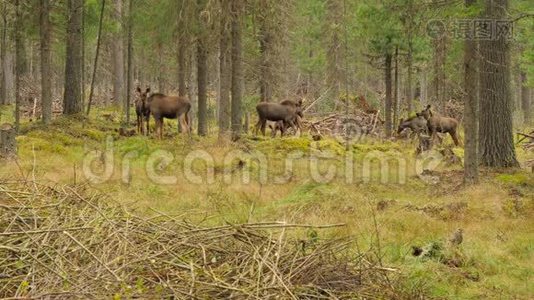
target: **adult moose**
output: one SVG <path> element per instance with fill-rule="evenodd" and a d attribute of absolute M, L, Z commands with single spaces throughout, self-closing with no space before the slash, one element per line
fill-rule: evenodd
<path fill-rule="evenodd" d="M 427 124 L 430 136 L 432 137 L 436 136 L 436 133 L 448 133 L 453 140 L 455 145 L 458 146 L 460 145 L 457 129 L 458 129 L 458 123 L 457 119 L 435 115 L 431 110 L 431 105 L 428 105 L 420 114 L 427 120 Z"/>
<path fill-rule="evenodd" d="M 265 130 L 267 121 L 272 121 L 282 125 L 281 134 L 283 135 L 287 127 L 293 126 L 300 130 L 300 123 L 298 117 L 303 117 L 302 106 L 302 100 L 295 101 L 293 100 L 285 100 L 279 103 L 260 102 L 256 107 L 259 119 L 255 127 L 255 135 L 261 127 L 262 134 L 265 135 Z"/>
<path fill-rule="evenodd" d="M 401 119 L 398 127 L 397 134 L 399 134 L 404 130 L 409 128 L 414 134 L 427 133 L 428 131 L 428 123 L 427 121 L 421 113 L 417 113 L 416 116 L 411 117 L 405 120 Z"/>
<path fill-rule="evenodd" d="M 178 126 L 182 126 L 182 128 L 190 134 L 190 122 L 188 114 L 191 108 L 191 104 L 186 97 L 176 96 L 170 96 L 159 93 L 155 93 L 148 96 L 150 92 L 150 88 L 147 88 L 145 92 L 141 94 L 140 101 L 145 104 L 145 109 L 148 110 L 148 115 L 146 118 L 148 132 L 150 115 L 154 116 L 157 134 L 161 140 L 163 137 L 163 122 L 164 118 L 171 119 L 178 119 Z M 182 119 L 180 117 L 184 115 Z"/>

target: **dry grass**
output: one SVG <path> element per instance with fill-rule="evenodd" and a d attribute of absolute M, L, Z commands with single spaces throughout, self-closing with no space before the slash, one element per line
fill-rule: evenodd
<path fill-rule="evenodd" d="M 355 184 L 346 184 L 341 177 L 324 184 L 314 183 L 309 176 L 308 157 L 296 161 L 292 179 L 286 184 L 260 184 L 254 171 L 250 185 L 236 181 L 226 185 L 218 176 L 213 184 L 192 185 L 178 173 L 178 182 L 173 185 L 158 185 L 147 180 L 143 164 L 147 154 L 156 149 L 170 150 L 177 158 L 166 172 L 172 173 L 177 170 L 188 151 L 198 149 L 208 150 L 216 158 L 216 168 L 223 168 L 221 158 L 229 151 L 236 149 L 262 150 L 272 158 L 268 163 L 274 172 L 282 172 L 284 162 L 279 159 L 285 152 L 297 149 L 309 152 L 331 149 L 337 154 L 345 149 L 334 140 L 324 140 L 312 150 L 309 140 L 289 138 L 282 140 L 261 139 L 257 140 L 244 139 L 240 144 L 220 143 L 212 137 L 187 141 L 179 136 L 163 141 L 138 137 L 116 139 L 116 158 L 133 149 L 138 150 L 142 156 L 133 161 L 132 183 L 122 184 L 118 172 L 108 182 L 90 187 L 110 196 L 99 203 L 119 202 L 142 218 L 162 218 L 154 209 L 184 221 L 208 228 L 229 224 L 277 222 L 308 224 L 323 224 L 346 223 L 344 227 L 315 231 L 303 228 L 285 231 L 285 240 L 310 240 L 315 233 L 320 240 L 337 240 L 341 237 L 351 237 L 357 241 L 344 250 L 343 256 L 371 250 L 375 258 L 380 257 L 383 263 L 400 271 L 402 275 L 394 285 L 400 299 L 405 292 L 424 290 L 426 296 L 447 299 L 530 299 L 534 292 L 534 287 L 531 283 L 534 272 L 534 182 L 533 176 L 524 170 L 507 171 L 501 173 L 483 172 L 480 185 L 467 188 L 461 185 L 461 166 L 456 165 L 436 170 L 440 182 L 434 185 L 419 179 L 411 169 L 406 184 L 380 184 L 376 178 L 366 185 L 357 179 Z M 50 132 L 37 127 L 19 137 L 19 161 L 0 165 L 0 177 L 9 178 L 17 176 L 42 178 L 68 185 L 73 183 L 74 166 L 77 166 L 78 181 L 83 180 L 80 173 L 81 159 L 86 149 L 103 148 L 104 140 L 97 138 L 108 133 L 113 124 L 90 124 L 87 129 L 65 127 L 61 120 Z M 457 228 L 464 228 L 465 239 L 458 249 L 444 249 L 462 258 L 462 264 L 458 267 L 444 264 L 437 260 L 427 260 L 411 256 L 411 246 L 421 246 L 446 241 Z M 409 143 L 373 140 L 356 144 L 352 150 L 358 159 L 370 151 L 398 152 L 411 159 L 415 146 Z M 534 158 L 533 153 L 517 148 L 521 163 Z M 33 160 L 32 144 L 36 146 L 36 165 Z M 462 157 L 462 148 L 453 148 L 456 153 Z M 126 287 L 121 287 L 120 293 L 128 294 Z M 377 256 L 377 241 L 382 245 Z M 269 229 L 266 238 L 271 238 Z M 273 238 L 281 233 L 276 231 Z M 342 165 L 334 159 L 334 164 Z"/>
<path fill-rule="evenodd" d="M 0 187 L 0 258 L 0 297 L 29 298 L 48 298 L 156 298 L 241 299 L 324 299 L 328 298 L 345 299 L 364 298 L 368 299 L 397 298 L 414 299 L 422 297 L 421 291 L 416 288 L 407 289 L 399 284 L 397 270 L 384 266 L 376 252 L 353 252 L 351 239 L 336 239 L 324 240 L 313 236 L 306 240 L 297 240 L 287 236 L 286 230 L 303 227 L 315 230 L 340 226 L 344 224 L 317 226 L 271 222 L 223 225 L 214 227 L 205 227 L 179 220 L 177 216 L 159 212 L 153 217 L 138 216 L 117 205 L 107 204 L 100 194 L 90 193 L 82 186 L 47 186 L 34 181 L 0 180 Z"/>

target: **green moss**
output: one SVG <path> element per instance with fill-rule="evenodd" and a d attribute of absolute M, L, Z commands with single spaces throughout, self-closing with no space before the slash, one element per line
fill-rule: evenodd
<path fill-rule="evenodd" d="M 501 182 L 506 184 L 513 185 L 522 185 L 520 186 L 534 185 L 534 176 L 529 175 L 524 172 L 515 172 L 517 173 L 507 174 L 500 174 L 496 176 L 496 179 Z"/>
<path fill-rule="evenodd" d="M 19 136 L 17 139 L 18 146 L 19 148 L 20 154 L 25 155 L 27 150 L 29 156 L 34 154 L 30 154 L 33 150 L 46 153 L 66 154 L 68 151 L 66 147 L 62 144 L 49 139 L 44 139 L 35 137 Z"/>
<path fill-rule="evenodd" d="M 306 137 L 288 137 L 284 138 L 277 138 L 261 140 L 257 145 L 257 147 L 260 151 L 262 150 L 267 151 L 271 151 L 274 153 L 278 152 L 283 151 L 282 153 L 286 153 L 290 151 L 299 151 L 308 152 L 311 144 L 311 140 Z"/>

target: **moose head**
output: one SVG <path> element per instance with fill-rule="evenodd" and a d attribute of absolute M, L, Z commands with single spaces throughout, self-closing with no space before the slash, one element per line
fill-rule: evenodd
<path fill-rule="evenodd" d="M 151 88 L 148 86 L 145 91 L 142 91 L 140 87 L 138 86 L 136 90 L 139 96 L 139 98 L 140 102 L 144 104 L 149 96 Z"/>

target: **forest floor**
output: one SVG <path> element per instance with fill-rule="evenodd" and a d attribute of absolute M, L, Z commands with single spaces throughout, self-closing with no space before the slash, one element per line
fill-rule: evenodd
<path fill-rule="evenodd" d="M 462 180 L 461 164 L 440 160 L 426 171 L 421 177 L 416 170 L 421 161 L 415 157 L 415 143 L 408 141 L 382 141 L 370 138 L 353 143 L 347 150 L 342 141 L 328 138 L 314 143 L 309 136 L 276 138 L 245 136 L 238 143 L 220 142 L 214 133 L 207 137 L 179 135 L 169 126 L 164 140 L 141 136 L 123 137 L 116 132 L 119 122 L 99 109 L 85 126 L 80 120 L 60 117 L 47 129 L 36 123 L 25 123 L 17 139 L 19 160 L 0 165 L 0 178 L 30 177 L 62 184 L 86 181 L 87 171 L 101 175 L 106 172 L 105 155 L 91 155 L 91 150 L 113 150 L 109 180 L 91 185 L 132 210 L 149 215 L 157 211 L 196 222 L 212 225 L 227 223 L 278 221 L 315 225 L 345 223 L 346 226 L 312 232 L 308 229 L 296 230 L 292 234 L 305 240 L 316 234 L 322 239 L 341 236 L 353 236 L 359 249 L 377 248 L 384 264 L 402 272 L 406 288 L 422 288 L 428 296 L 443 299 L 532 299 L 534 291 L 534 176 L 526 168 L 498 173 L 482 169 L 480 185 L 464 188 Z M 200 159 L 191 162 L 188 158 L 193 151 L 200 157 L 213 157 L 213 180 L 208 182 L 204 162 Z M 275 183 L 287 166 L 286 159 L 289 153 L 301 153 L 302 157 L 293 159 L 293 172 L 283 182 Z M 454 247 L 447 241 L 457 228 L 463 228 L 463 243 Z M 264 155 L 268 172 L 263 183 L 261 162 L 246 156 L 252 153 Z M 413 246 L 438 249 L 419 257 L 412 256 Z M 347 155 L 351 156 L 354 177 L 351 181 L 345 176 Z M 317 175 L 334 169 L 338 171 L 331 180 L 319 180 Z M 534 158 L 533 153 L 527 153 L 518 147 L 517 152 L 521 162 Z M 389 168 L 377 164 L 375 157 L 393 158 Z M 240 179 L 250 166 L 250 183 Z M 462 158 L 463 150 L 457 146 L 453 151 Z M 186 173 L 185 167 L 190 161 L 193 172 Z M 156 174 L 152 174 L 146 164 L 155 166 Z M 168 164 L 162 161 L 162 157 L 170 157 Z M 318 173 L 313 164 L 318 161 Z M 319 160 L 309 158 L 323 155 Z M 160 154 L 153 162 L 154 153 Z M 448 136 L 445 143 L 452 143 Z M 234 175 L 229 180 L 225 175 Z"/>

